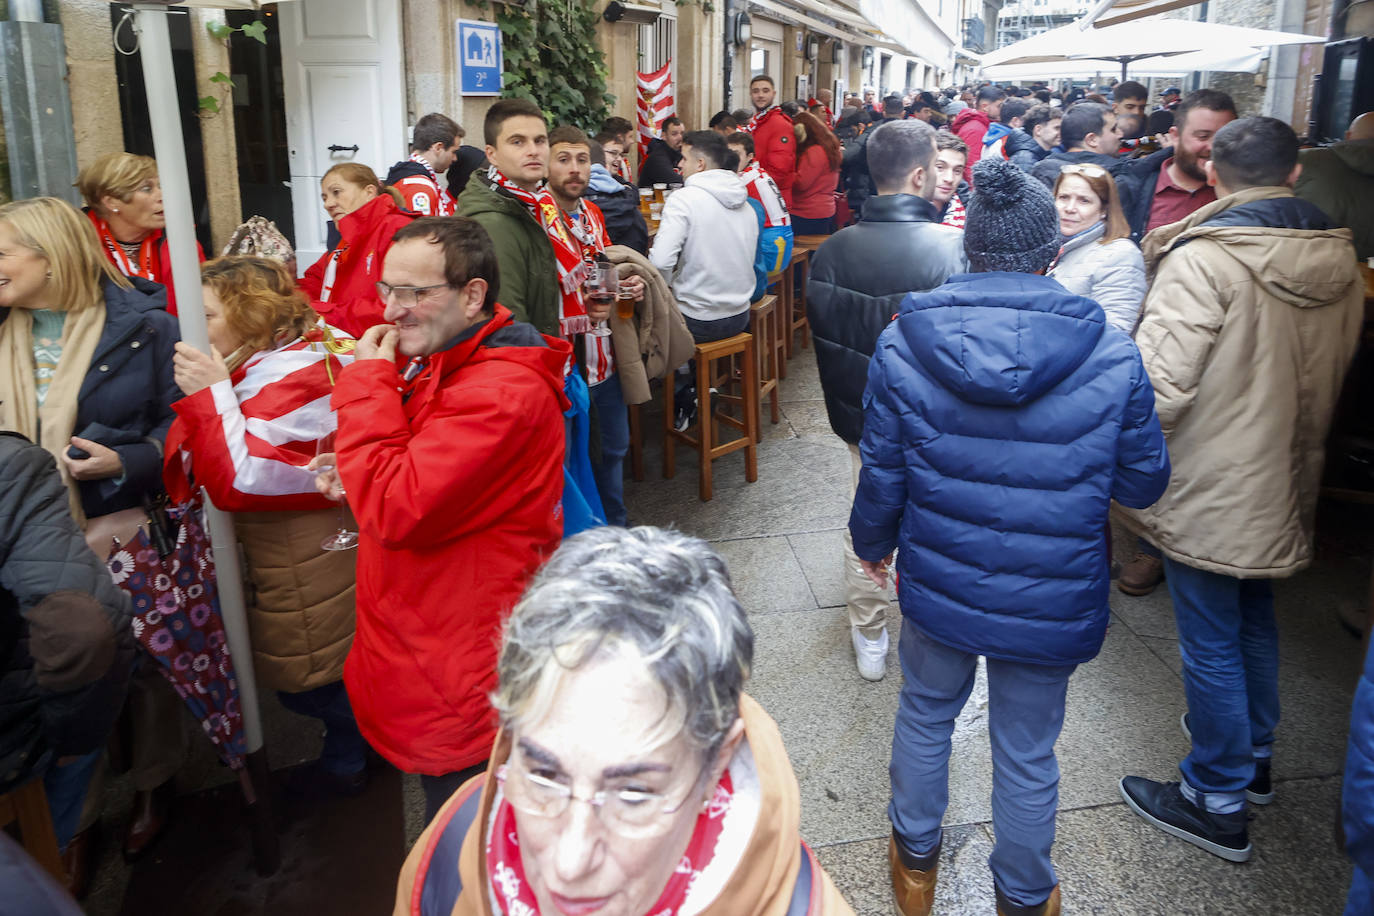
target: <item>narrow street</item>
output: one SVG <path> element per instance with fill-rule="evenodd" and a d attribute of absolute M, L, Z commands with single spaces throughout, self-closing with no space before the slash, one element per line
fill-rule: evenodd
<path fill-rule="evenodd" d="M 1367 554 L 1346 530 L 1341 507 L 1324 507 L 1319 564 L 1277 587 L 1283 712 L 1275 761 L 1277 801 L 1252 815 L 1253 860 L 1244 866 L 1227 863 L 1153 829 L 1126 808 L 1116 786 L 1123 773 L 1170 779 L 1188 746 L 1178 725 L 1185 706 L 1171 606 L 1165 589 L 1143 599 L 1112 593 L 1114 618 L 1102 655 L 1076 673 L 1070 685 L 1064 729 L 1057 747 L 1062 776 L 1056 861 L 1064 892 L 1064 912 L 1152 916 L 1257 912 L 1311 916 L 1340 913 L 1351 869 L 1332 838 L 1359 645 L 1337 623 L 1335 608 L 1362 600 L 1368 581 Z M 755 671 L 748 689 L 778 721 L 801 786 L 803 835 L 859 916 L 889 914 L 886 811 L 891 730 L 901 683 L 896 654 L 898 614 L 890 615 L 893 648 L 886 680 L 875 684 L 861 680 L 854 666 L 839 566 L 840 533 L 848 515 L 846 452 L 827 424 L 812 350 L 800 350 L 783 385 L 783 422 L 765 429 L 756 484 L 745 484 L 742 454 L 716 462 L 715 499 L 701 504 L 690 453 L 681 453 L 676 479 L 662 480 L 658 411 L 646 411 L 646 480 L 626 485 L 632 523 L 675 526 L 710 540 L 726 559 L 756 633 Z M 205 742 L 192 738 L 196 762 L 179 782 L 181 818 L 146 861 L 130 868 L 111 841 L 128 809 L 130 789 L 117 777 L 108 784 L 101 868 L 85 907 L 92 916 L 173 912 L 191 907 L 201 914 L 387 913 L 400 860 L 422 827 L 419 781 L 382 768 L 362 798 L 283 805 L 283 868 L 269 880 L 253 874 L 246 829 L 236 823 L 236 793 Z M 948 813 L 936 913 L 985 915 L 993 910 L 993 888 L 986 861 L 992 847 L 986 687 L 981 677 L 954 733 Z M 314 721 L 292 716 L 269 695 L 263 701 L 273 766 L 286 768 L 317 756 L 320 737 Z M 1131 542 L 1117 531 L 1118 550 Z"/>

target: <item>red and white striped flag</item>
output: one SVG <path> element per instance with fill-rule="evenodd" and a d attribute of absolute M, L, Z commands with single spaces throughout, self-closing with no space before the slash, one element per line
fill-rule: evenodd
<path fill-rule="evenodd" d="M 675 103 L 671 73 L 672 62 L 670 59 L 663 67 L 651 74 L 637 73 L 637 106 L 640 162 L 647 154 L 647 148 L 662 121 L 675 114 Z"/>

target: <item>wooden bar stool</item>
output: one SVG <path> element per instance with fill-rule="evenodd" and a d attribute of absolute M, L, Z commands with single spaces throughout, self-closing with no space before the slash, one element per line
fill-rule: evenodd
<path fill-rule="evenodd" d="M 754 336 L 748 332 L 721 340 L 697 344 L 694 350 L 697 406 L 696 435 L 675 429 L 674 383 L 672 377 L 665 379 L 663 476 L 668 480 L 675 476 L 675 443 L 681 442 L 697 450 L 699 463 L 699 496 L 702 501 L 709 501 L 713 495 L 711 474 L 713 460 L 741 449 L 745 450 L 746 480 L 751 483 L 757 481 L 757 459 L 759 396 Z M 712 410 L 711 389 L 713 382 L 731 384 L 734 373 L 731 361 L 738 356 L 742 361 L 741 395 L 718 394 L 721 405 Z M 720 423 L 741 431 L 741 437 L 721 443 L 719 429 Z M 740 405 L 740 416 L 736 417 L 723 409 L 723 404 Z M 720 361 L 727 362 L 723 367 L 716 364 Z"/>
<path fill-rule="evenodd" d="M 802 334 L 802 349 L 809 348 L 809 324 L 806 313 L 805 289 L 809 271 L 809 261 L 810 251 L 805 248 L 794 248 L 790 264 L 783 272 L 787 274 L 792 290 L 790 307 L 782 310 L 787 359 L 792 358 L 795 354 L 795 334 L 799 329 Z M 796 275 L 800 273 L 800 281 Z"/>
<path fill-rule="evenodd" d="M 645 479 L 643 448 L 642 418 L 640 404 L 628 405 L 629 445 L 631 461 L 631 472 L 633 480 L 640 482 Z"/>
<path fill-rule="evenodd" d="M 769 397 L 771 424 L 777 424 L 780 420 L 778 378 L 779 356 L 777 325 L 777 300 L 775 296 L 765 295 L 751 306 L 750 332 L 754 337 L 758 360 L 759 396 L 759 408 L 761 413 L 763 397 Z"/>
<path fill-rule="evenodd" d="M 42 780 L 40 776 L 0 797 L 0 828 L 17 821 L 23 847 L 60 885 L 66 882 L 66 872 L 62 862 Z"/>
<path fill-rule="evenodd" d="M 766 291 L 777 298 L 777 320 L 774 327 L 775 339 L 769 343 L 784 347 L 784 357 L 790 356 L 790 345 L 786 343 L 787 316 L 792 315 L 792 304 L 794 296 L 794 285 L 792 272 L 790 266 L 768 276 L 768 284 Z M 787 375 L 786 357 L 779 363 L 778 372 L 779 379 L 785 379 Z"/>

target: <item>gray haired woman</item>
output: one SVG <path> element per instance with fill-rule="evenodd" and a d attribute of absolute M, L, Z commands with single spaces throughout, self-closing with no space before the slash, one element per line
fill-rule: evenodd
<path fill-rule="evenodd" d="M 421 837 L 402 868 L 394 914 L 398 916 L 533 916 L 632 916 L 691 913 L 707 916 L 778 916 L 795 911 L 825 916 L 852 913 L 799 837 L 800 793 L 774 721 L 742 691 L 752 663 L 753 636 L 720 557 L 701 540 L 659 529 L 602 527 L 566 540 L 531 585 L 506 625 L 493 701 L 502 722 L 488 772 L 460 787 Z"/>

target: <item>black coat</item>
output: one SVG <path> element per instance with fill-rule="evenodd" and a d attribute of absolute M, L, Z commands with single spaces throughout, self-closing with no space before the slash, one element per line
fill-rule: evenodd
<path fill-rule="evenodd" d="M 638 186 L 646 189 L 657 183 L 670 184 L 681 183 L 683 179 L 677 168 L 683 157 L 680 151 L 673 150 L 664 140 L 655 138 L 651 141 L 644 159 L 640 166 Z"/>
<path fill-rule="evenodd" d="M 61 756 L 89 753 L 104 744 L 123 703 L 135 649 L 130 622 L 130 597 L 115 585 L 106 566 L 91 552 L 69 511 L 66 493 L 52 456 L 15 433 L 0 433 L 0 792 L 8 791 Z"/>
<path fill-rule="evenodd" d="M 821 383 L 832 430 L 848 443 L 857 445 L 863 433 L 863 399 L 869 364 L 878 338 L 908 293 L 927 291 L 943 285 L 950 276 L 968 271 L 963 245 L 963 231 L 938 224 L 936 208 L 928 201 L 909 194 L 871 196 L 865 203 L 861 221 L 834 234 L 812 255 L 806 302 L 810 327 L 815 343 Z"/>
<path fill-rule="evenodd" d="M 79 394 L 75 434 L 116 450 L 124 465 L 124 477 L 79 483 L 83 509 L 89 519 L 142 504 L 145 496 L 162 492 L 162 446 L 174 416 L 171 404 L 182 396 L 173 379 L 172 357 L 179 334 L 178 321 L 164 310 L 165 292 L 160 285 L 132 277 L 135 288 L 128 291 L 107 282 L 104 287 L 107 313 L 105 325 Z"/>
<path fill-rule="evenodd" d="M 647 255 L 649 240 L 646 222 L 638 207 L 639 195 L 635 188 L 623 184 L 617 192 L 602 192 L 589 189 L 584 196 L 599 207 L 605 219 L 606 230 L 612 244 L 628 246 L 641 254 Z"/>
<path fill-rule="evenodd" d="M 1004 147 L 1007 159 L 1023 170 L 1029 172 L 1034 165 L 1048 156 L 1050 151 L 1041 147 L 1031 134 L 1023 129 L 1016 129 L 1006 136 Z"/>
<path fill-rule="evenodd" d="M 1116 177 L 1118 188 L 1123 197 L 1123 209 L 1132 232 L 1132 240 L 1138 243 L 1145 233 L 1153 203 L 1154 192 L 1162 165 L 1173 156 L 1173 147 L 1162 149 L 1139 159 L 1127 161 Z M 1129 208 L 1125 203 L 1127 196 L 1132 200 Z"/>
<path fill-rule="evenodd" d="M 900 119 L 894 118 L 883 118 L 870 126 L 856 139 L 845 143 L 841 169 L 841 182 L 846 190 L 848 203 L 853 212 L 858 213 L 863 209 L 864 202 L 870 197 L 877 194 L 877 188 L 870 175 L 866 157 L 866 145 L 873 131 L 883 125 Z"/>

